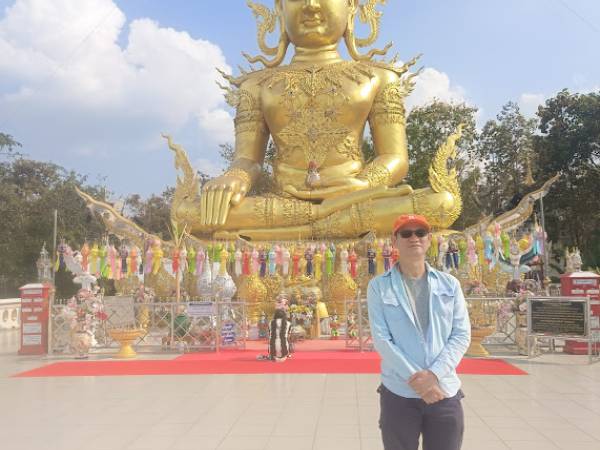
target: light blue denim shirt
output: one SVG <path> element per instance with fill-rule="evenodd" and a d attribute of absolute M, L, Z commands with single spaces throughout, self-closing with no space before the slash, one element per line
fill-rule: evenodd
<path fill-rule="evenodd" d="M 465 300 L 458 280 L 452 276 L 434 269 L 427 264 L 427 274 L 430 290 L 430 309 L 429 326 L 424 335 L 418 329 L 399 271 L 395 267 L 370 281 L 367 294 L 370 326 L 374 345 L 382 359 L 381 366 L 382 384 L 395 394 L 408 398 L 419 398 L 418 394 L 409 386 L 407 381 L 411 375 L 419 371 L 428 369 L 437 376 L 441 388 L 448 397 L 455 396 L 462 384 L 456 373 L 456 369 L 470 343 L 470 323 Z"/>

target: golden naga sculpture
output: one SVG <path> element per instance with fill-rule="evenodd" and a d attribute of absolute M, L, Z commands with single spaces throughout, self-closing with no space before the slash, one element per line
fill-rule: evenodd
<path fill-rule="evenodd" d="M 461 211 L 461 200 L 456 173 L 447 169 L 447 160 L 453 157 L 460 130 L 441 147 L 430 169 L 430 188 L 415 190 L 402 182 L 408 172 L 408 159 L 404 101 L 413 89 L 415 73 L 408 73 L 416 60 L 397 66 L 395 58 L 389 62 L 372 60 L 375 55 L 385 55 L 391 44 L 382 50 L 372 49 L 363 56 L 358 49 L 372 44 L 377 39 L 381 14 L 375 7 L 381 0 L 275 0 L 275 10 L 247 1 L 259 23 L 258 40 L 261 51 L 274 58 L 244 56 L 252 63 L 262 63 L 266 68 L 235 77 L 222 73 L 231 86 L 223 87 L 228 103 L 236 109 L 235 126 L 235 154 L 232 164 L 224 174 L 209 181 L 199 190 L 198 181 L 183 149 L 168 139 L 170 148 L 176 153 L 176 166 L 184 175 L 178 179 L 172 210 L 173 219 L 189 228 L 195 236 L 203 238 L 230 239 L 240 236 L 253 240 L 281 240 L 323 238 L 356 238 L 372 231 L 380 235 L 390 234 L 394 219 L 401 213 L 419 213 L 427 216 L 436 227 L 447 228 L 456 220 Z M 261 197 L 246 196 L 261 173 L 269 138 L 273 140 L 277 152 L 273 165 L 277 191 Z M 372 161 L 364 161 L 361 150 L 367 121 L 369 125 L 376 156 Z M 357 38 L 354 32 L 357 17 L 372 28 L 367 38 Z M 278 47 L 268 47 L 265 37 L 279 26 L 280 31 Z M 352 61 L 343 60 L 338 52 L 338 44 L 344 39 Z M 295 49 L 290 65 L 281 65 L 291 44 Z"/>

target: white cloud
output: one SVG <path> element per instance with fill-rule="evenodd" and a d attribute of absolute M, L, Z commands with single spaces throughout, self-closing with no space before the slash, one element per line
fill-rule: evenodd
<path fill-rule="evenodd" d="M 519 106 L 522 113 L 526 116 L 532 117 L 537 113 L 538 107 L 544 103 L 547 97 L 543 94 L 525 93 L 520 96 L 518 102 Z"/>
<path fill-rule="evenodd" d="M 451 103 L 456 103 L 467 102 L 464 89 L 462 87 L 452 84 L 447 74 L 432 68 L 426 68 L 416 79 L 416 85 L 414 91 L 407 100 L 407 107 L 410 109 L 430 103 L 435 99 Z"/>
<path fill-rule="evenodd" d="M 203 158 L 209 166 L 219 160 L 217 143 L 233 140 L 232 120 L 216 82 L 220 77 L 214 67 L 230 71 L 221 49 L 209 41 L 194 38 L 185 32 L 163 27 L 147 18 L 135 19 L 125 29 L 126 17 L 112 0 L 17 0 L 0 19 L 0 130 L 8 132 L 24 144 L 24 149 L 32 158 L 50 160 L 80 171 L 107 175 L 110 184 L 123 193 L 159 191 L 163 185 L 174 184 L 175 172 L 171 170 L 171 155 L 160 135 L 164 130 L 185 144 L 191 159 Z M 134 168 L 154 176 L 141 178 L 137 185 L 129 186 L 126 176 Z M 113 165 L 100 166 L 95 156 L 101 156 Z M 124 49 L 119 44 L 120 36 L 126 44 Z"/>
<path fill-rule="evenodd" d="M 90 175 L 106 175 L 109 186 L 121 194 L 158 192 L 166 186 L 174 184 L 176 175 L 170 152 L 159 133 L 166 132 L 186 148 L 195 167 L 215 176 L 223 170 L 218 144 L 233 141 L 233 120 L 216 82 L 220 77 L 214 67 L 230 71 L 221 49 L 215 44 L 145 18 L 135 18 L 126 26 L 127 18 L 112 0 L 17 0 L 0 18 L 0 131 L 8 132 L 25 145 L 23 151 L 34 159 L 48 160 Z M 453 102 L 465 102 L 465 90 L 451 82 L 447 74 L 428 67 L 417 79 L 416 89 L 407 102 L 409 108 L 428 103 L 435 99 Z"/>
<path fill-rule="evenodd" d="M 223 173 L 224 166 L 224 162 L 219 163 L 215 163 L 214 161 L 203 158 L 199 158 L 192 163 L 193 167 L 197 170 L 212 177 L 220 175 Z"/>

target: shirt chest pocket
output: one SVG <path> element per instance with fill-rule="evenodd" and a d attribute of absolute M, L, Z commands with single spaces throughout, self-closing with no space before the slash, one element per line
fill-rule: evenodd
<path fill-rule="evenodd" d="M 394 292 L 390 291 L 386 291 L 388 292 L 384 292 L 381 296 L 384 307 L 389 307 L 387 306 L 395 307 L 399 306 L 399 302 Z"/>
<path fill-rule="evenodd" d="M 443 317 L 451 320 L 453 316 L 454 310 L 454 300 L 455 302 L 454 294 L 448 291 L 442 291 L 437 294 L 438 305 L 440 313 Z"/>
<path fill-rule="evenodd" d="M 387 294 L 382 294 L 382 299 L 384 314 L 387 321 L 390 325 L 393 324 L 394 330 L 397 326 L 400 328 L 405 325 L 411 324 L 411 321 L 407 314 L 405 310 L 400 303 L 398 299 L 394 293 Z"/>

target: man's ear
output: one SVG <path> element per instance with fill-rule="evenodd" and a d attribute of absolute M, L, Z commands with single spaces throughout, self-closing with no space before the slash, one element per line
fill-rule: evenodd
<path fill-rule="evenodd" d="M 427 248 L 429 249 L 430 245 L 431 247 L 432 240 L 432 236 L 433 236 L 431 232 L 431 230 L 427 235 Z"/>

